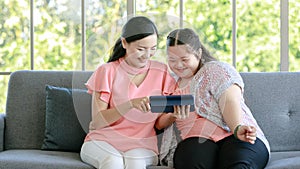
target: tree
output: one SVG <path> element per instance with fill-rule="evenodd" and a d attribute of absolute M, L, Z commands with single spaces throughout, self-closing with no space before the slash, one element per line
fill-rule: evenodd
<path fill-rule="evenodd" d="M 34 68 L 45 70 L 81 70 L 82 31 L 81 18 L 81 1 L 75 0 L 62 1 L 48 0 L 36 0 L 34 10 Z M 280 0 L 261 1 L 257 0 L 243 0 L 237 2 L 237 70 L 241 72 L 256 71 L 279 71 L 280 61 Z M 232 0 L 215 0 L 211 1 L 203 0 L 186 0 L 184 3 L 183 26 L 192 28 L 199 33 L 201 39 L 205 45 L 219 60 L 231 63 L 232 55 L 232 20 L 231 6 Z M 94 70 L 98 65 L 107 61 L 110 49 L 120 35 L 121 29 L 126 20 L 126 1 L 118 0 L 103 1 L 95 0 L 88 0 L 86 4 L 86 47 L 86 70 Z M 7 72 L 24 69 L 30 69 L 30 14 L 29 1 L 8 0 L 10 1 L 0 1 L 0 48 L 0 71 Z M 155 1 L 147 0 L 145 1 L 137 1 L 137 15 L 142 15 L 150 17 L 158 27 L 160 34 L 158 50 L 153 59 L 166 62 L 165 39 L 169 31 L 180 26 L 179 17 L 179 0 L 168 0 Z M 300 28 L 300 18 L 297 11 L 300 7 L 300 1 L 290 0 L 289 5 L 289 41 L 289 50 L 290 71 L 299 71 L 300 65 L 300 40 L 299 36 Z M 0 76 L 0 113 L 4 110 L 8 79 L 8 76 Z"/>

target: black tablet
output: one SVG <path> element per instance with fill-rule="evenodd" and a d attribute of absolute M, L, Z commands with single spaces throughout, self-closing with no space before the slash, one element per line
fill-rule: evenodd
<path fill-rule="evenodd" d="M 150 96 L 150 100 L 151 112 L 159 113 L 164 112 L 168 113 L 170 112 L 174 112 L 174 105 L 190 105 L 190 112 L 195 111 L 194 104 L 194 99 L 192 95 L 170 95 L 164 96 L 161 95 L 157 96 Z"/>

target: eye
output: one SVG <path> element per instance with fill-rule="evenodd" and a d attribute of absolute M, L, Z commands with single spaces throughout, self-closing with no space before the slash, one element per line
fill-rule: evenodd
<path fill-rule="evenodd" d="M 173 63 L 177 60 L 174 59 L 168 59 L 168 61 Z"/>

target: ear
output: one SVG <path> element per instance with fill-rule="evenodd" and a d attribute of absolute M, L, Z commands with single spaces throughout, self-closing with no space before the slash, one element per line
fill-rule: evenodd
<path fill-rule="evenodd" d="M 127 42 L 125 38 L 121 37 L 121 43 L 123 48 L 126 49 L 128 43 Z"/>

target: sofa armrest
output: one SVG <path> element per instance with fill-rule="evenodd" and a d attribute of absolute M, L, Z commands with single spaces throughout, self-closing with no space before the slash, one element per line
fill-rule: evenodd
<path fill-rule="evenodd" d="M 4 147 L 4 134 L 5 120 L 5 114 L 1 114 L 0 112 L 0 152 L 3 151 Z"/>

